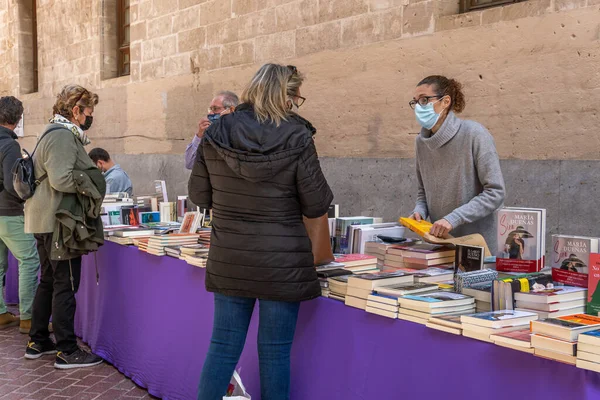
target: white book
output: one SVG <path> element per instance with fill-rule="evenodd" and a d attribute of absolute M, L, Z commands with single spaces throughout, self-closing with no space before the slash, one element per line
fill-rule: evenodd
<path fill-rule="evenodd" d="M 384 223 L 386 224 L 368 225 L 359 225 L 355 228 L 358 232 L 357 242 L 355 244 L 355 252 L 363 254 L 365 250 L 366 243 L 373 241 L 375 241 L 377 236 L 380 235 L 395 237 L 403 237 L 405 232 L 405 228 L 396 223 Z"/>
<path fill-rule="evenodd" d="M 462 332 L 463 336 L 482 341 L 490 343 L 493 343 L 493 340 L 490 339 L 490 335 L 488 334 L 477 332 L 466 330 L 464 328 Z"/>
<path fill-rule="evenodd" d="M 428 321 L 427 319 L 419 318 L 412 316 L 399 313 L 398 315 L 398 319 L 416 323 L 424 325 L 426 325 Z"/>
<path fill-rule="evenodd" d="M 383 316 L 388 318 L 397 319 L 398 315 L 398 313 L 396 312 L 384 310 L 380 309 L 381 308 L 369 307 L 367 304 L 366 310 L 367 312 L 378 315 Z"/>
<path fill-rule="evenodd" d="M 348 306 L 360 309 L 365 310 L 367 305 L 367 300 L 365 299 L 355 297 L 347 295 L 346 294 L 345 300 L 345 304 Z"/>
<path fill-rule="evenodd" d="M 463 323 L 493 328 L 498 328 L 510 326 L 522 325 L 538 319 L 538 315 L 534 313 L 512 310 L 501 310 L 495 311 L 461 316 L 461 322 Z"/>
<path fill-rule="evenodd" d="M 456 335 L 461 335 L 462 333 L 462 329 L 454 328 L 442 325 L 437 324 L 430 321 L 430 322 L 425 323 L 427 327 L 433 329 Z"/>

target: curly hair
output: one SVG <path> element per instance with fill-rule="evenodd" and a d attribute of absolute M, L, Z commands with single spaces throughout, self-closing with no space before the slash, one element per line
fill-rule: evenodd
<path fill-rule="evenodd" d="M 16 125 L 20 120 L 24 110 L 22 102 L 16 98 L 12 96 L 6 96 L 0 98 L 0 125 Z"/>
<path fill-rule="evenodd" d="M 434 85 L 434 90 L 440 97 L 445 96 L 449 96 L 451 100 L 451 104 L 450 108 L 457 114 L 461 113 L 465 108 L 466 104 L 465 97 L 462 90 L 462 84 L 454 79 L 450 79 L 444 76 L 436 75 L 432 75 L 422 80 L 417 86 L 426 85 Z"/>
<path fill-rule="evenodd" d="M 58 95 L 55 103 L 53 107 L 53 114 L 57 114 L 70 119 L 73 115 L 72 109 L 76 106 L 89 108 L 93 108 L 98 104 L 99 100 L 98 95 L 89 91 L 81 86 L 72 84 L 64 87 Z"/>

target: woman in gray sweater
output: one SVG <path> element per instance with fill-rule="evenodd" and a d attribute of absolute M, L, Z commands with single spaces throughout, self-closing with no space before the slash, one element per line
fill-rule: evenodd
<path fill-rule="evenodd" d="M 505 186 L 494 141 L 487 129 L 477 122 L 459 119 L 456 115 L 465 109 L 465 99 L 461 84 L 455 80 L 440 76 L 429 76 L 418 83 L 413 99 L 410 104 L 422 129 L 416 140 L 416 171 L 418 182 L 418 190 L 416 206 L 412 218 L 417 220 L 430 218 L 434 225 L 429 233 L 440 238 L 448 235 L 459 236 L 475 233 L 479 233 L 483 235 L 491 251 L 495 255 L 496 237 L 496 224 L 495 211 L 502 206 L 505 195 Z"/>

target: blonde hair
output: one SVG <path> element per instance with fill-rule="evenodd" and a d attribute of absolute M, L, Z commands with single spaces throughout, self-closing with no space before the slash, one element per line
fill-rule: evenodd
<path fill-rule="evenodd" d="M 245 89 L 242 94 L 242 102 L 253 105 L 255 113 L 259 122 L 263 123 L 269 121 L 273 121 L 278 127 L 282 121 L 286 121 L 290 112 L 288 104 L 288 100 L 292 97 L 299 95 L 299 89 L 304 80 L 304 76 L 297 71 L 296 67 L 273 64 L 265 64 L 259 69 Z"/>
<path fill-rule="evenodd" d="M 57 114 L 69 119 L 74 115 L 72 111 L 75 106 L 79 106 L 82 108 L 93 108 L 98 104 L 99 100 L 98 95 L 89 91 L 81 86 L 72 84 L 64 87 L 58 95 L 55 103 L 53 107 L 53 114 Z"/>

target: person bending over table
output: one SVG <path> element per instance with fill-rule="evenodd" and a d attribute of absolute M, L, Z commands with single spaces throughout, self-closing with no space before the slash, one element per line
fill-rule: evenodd
<path fill-rule="evenodd" d="M 456 236 L 478 233 L 483 235 L 493 255 L 496 250 L 496 218 L 495 211 L 503 205 L 505 194 L 505 185 L 493 137 L 483 125 L 473 121 L 459 119 L 456 114 L 463 112 L 466 103 L 461 84 L 455 80 L 440 76 L 429 76 L 418 84 L 410 104 L 422 129 L 416 140 L 416 172 L 418 187 L 416 206 L 411 218 L 418 220 L 430 218 L 433 223 L 430 233 L 437 237 L 445 237 L 451 233 Z"/>
<path fill-rule="evenodd" d="M 107 193 L 126 193 L 130 196 L 133 196 L 133 188 L 132 183 L 127 173 L 122 169 L 120 165 L 115 163 L 108 152 L 104 149 L 100 148 L 94 148 L 89 152 L 89 156 L 103 174 L 107 185 Z"/>
<path fill-rule="evenodd" d="M 294 66 L 267 64 L 260 68 L 244 91 L 241 104 L 234 113 L 226 115 L 209 127 L 204 136 L 189 182 L 189 195 L 192 202 L 202 208 L 213 208 L 213 228 L 206 275 L 206 289 L 214 294 L 214 318 L 212 338 L 200 379 L 198 400 L 215 400 L 223 397 L 243 349 L 255 302 L 259 301 L 258 350 L 262 400 L 289 400 L 290 384 L 290 354 L 301 301 L 317 298 L 321 294 L 313 261 L 312 247 L 302 217 L 317 218 L 326 214 L 334 196 L 321 170 L 313 138 L 316 131 L 308 121 L 297 114 L 305 99 L 300 94 L 303 77 Z"/>

